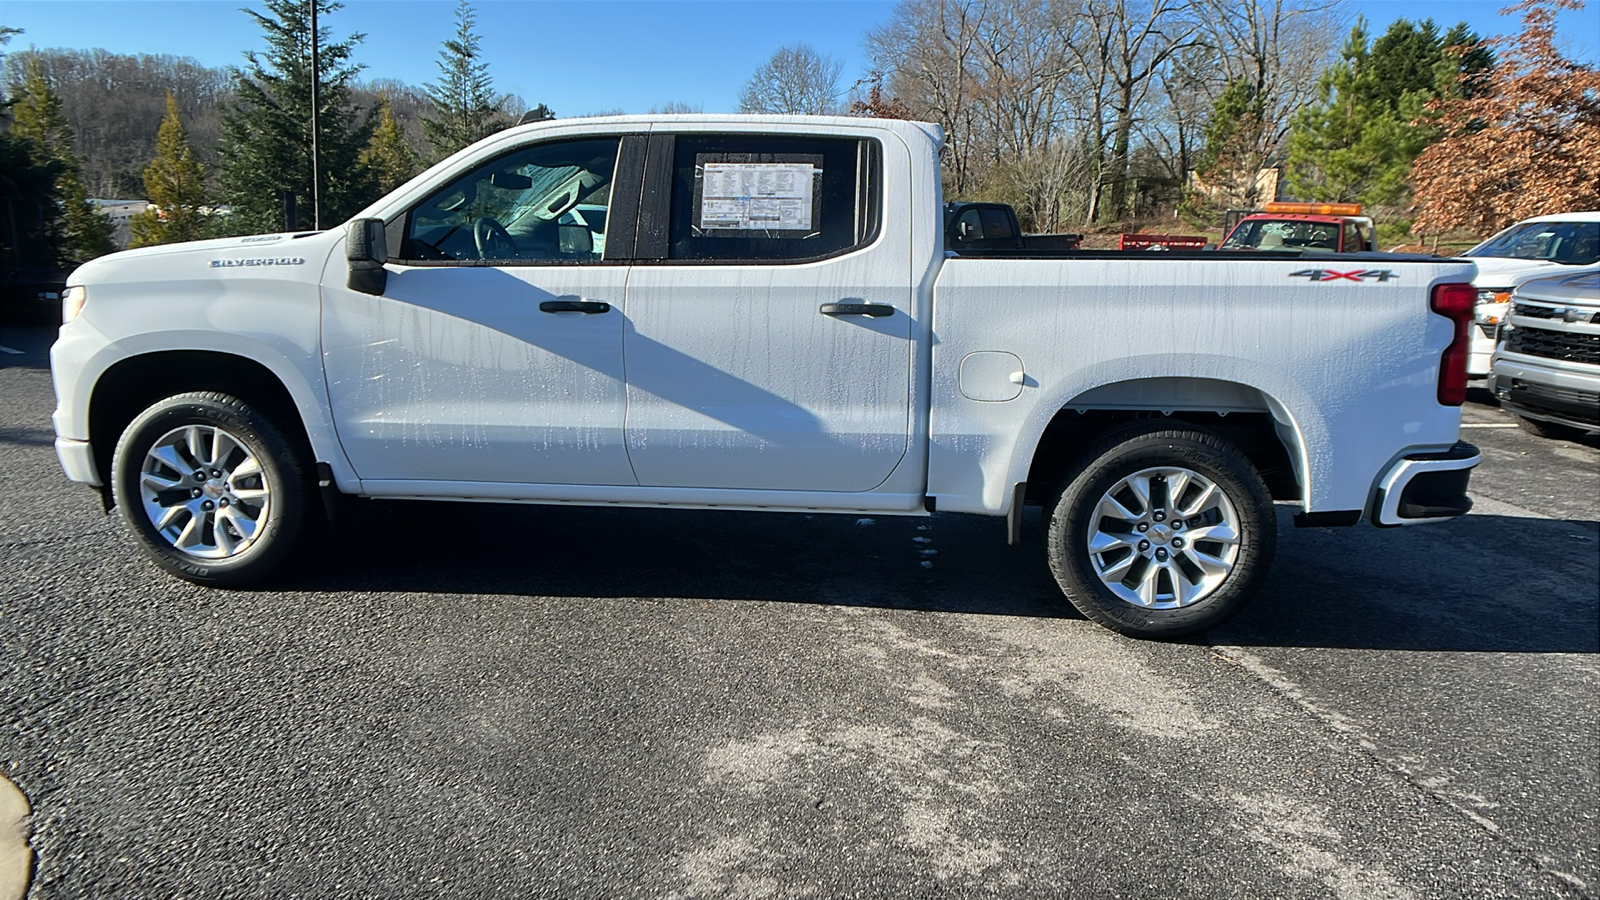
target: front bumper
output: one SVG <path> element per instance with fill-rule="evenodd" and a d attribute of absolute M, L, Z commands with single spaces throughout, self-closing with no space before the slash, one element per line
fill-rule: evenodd
<path fill-rule="evenodd" d="M 93 450 L 89 442 L 57 437 L 55 441 L 55 449 L 62 468 L 70 480 L 98 487 L 103 486 L 94 458 Z"/>
<path fill-rule="evenodd" d="M 1444 452 L 1413 454 L 1398 461 L 1381 480 L 1374 499 L 1371 520 L 1376 526 L 1387 527 L 1435 522 L 1464 515 L 1473 507 L 1467 492 L 1471 471 L 1481 460 L 1478 447 L 1465 442 L 1458 442 L 1449 450 Z"/>
<path fill-rule="evenodd" d="M 1600 430 L 1600 374 L 1586 371 L 1595 368 L 1580 364 L 1550 365 L 1531 357 L 1501 352 L 1495 356 L 1489 387 L 1506 410 L 1522 417 L 1561 424 L 1580 429 Z"/>

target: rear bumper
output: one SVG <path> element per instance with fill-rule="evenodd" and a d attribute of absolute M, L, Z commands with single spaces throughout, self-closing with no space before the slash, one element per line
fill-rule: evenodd
<path fill-rule="evenodd" d="M 1381 527 L 1428 523 L 1457 517 L 1470 511 L 1473 503 L 1467 493 L 1471 470 L 1481 461 L 1478 448 L 1466 442 L 1458 442 L 1450 450 L 1437 453 L 1413 454 L 1398 461 L 1381 480 L 1374 500 L 1371 521 Z"/>

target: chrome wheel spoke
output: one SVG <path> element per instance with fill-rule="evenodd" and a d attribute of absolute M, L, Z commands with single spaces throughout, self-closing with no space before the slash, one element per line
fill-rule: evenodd
<path fill-rule="evenodd" d="M 1136 589 L 1136 595 L 1141 606 L 1156 607 L 1158 599 L 1157 590 L 1158 577 L 1161 567 L 1155 565 L 1151 565 L 1146 567 Z"/>
<path fill-rule="evenodd" d="M 1084 541 L 1098 577 L 1107 589 L 1124 602 L 1144 608 L 1161 609 L 1179 608 L 1201 601 L 1223 585 L 1233 570 L 1241 541 L 1238 515 L 1226 492 L 1199 471 L 1168 464 L 1133 472 L 1110 486 L 1093 508 Z"/>
<path fill-rule="evenodd" d="M 1140 516 L 1148 515 L 1151 507 L 1151 498 L 1150 475 L 1141 473 L 1143 477 L 1139 475 L 1131 476 L 1125 481 L 1125 485 L 1137 498 L 1141 507 L 1141 512 L 1133 517 L 1136 519 Z"/>
<path fill-rule="evenodd" d="M 188 550 L 196 547 L 200 544 L 203 528 L 204 514 L 198 514 L 191 517 L 177 537 L 174 542 L 174 546 L 181 550 Z"/>
<path fill-rule="evenodd" d="M 241 514 L 237 508 L 231 508 L 226 511 L 228 520 L 241 538 L 246 541 L 253 540 L 261 526 L 259 518 L 252 518 L 247 515 Z"/>
<path fill-rule="evenodd" d="M 226 555 L 232 555 L 237 550 L 238 542 L 232 535 L 227 525 L 232 516 L 223 511 L 216 516 L 213 524 L 214 542 L 219 551 Z"/>
<path fill-rule="evenodd" d="M 1108 493 L 1101 501 L 1097 515 L 1101 517 L 1108 517 L 1123 520 L 1132 525 L 1140 520 L 1142 514 L 1131 511 L 1113 496 Z"/>
<path fill-rule="evenodd" d="M 229 473 L 231 479 L 253 478 L 262 475 L 262 469 L 258 460 L 254 454 L 250 454 Z M 248 453 L 248 448 L 242 448 Z"/>
<path fill-rule="evenodd" d="M 1131 548 L 1138 543 L 1135 535 L 1127 534 L 1109 533 L 1103 530 L 1099 530 L 1091 534 L 1089 542 L 1089 553 L 1093 556 L 1097 556 L 1118 547 L 1126 547 Z"/>
<path fill-rule="evenodd" d="M 1178 595 L 1177 599 L 1180 605 L 1186 605 L 1195 601 L 1208 590 L 1211 579 L 1204 577 L 1197 581 L 1191 581 L 1187 573 L 1177 564 L 1169 568 L 1173 575 L 1173 581 Z"/>
<path fill-rule="evenodd" d="M 1214 541 L 1229 544 L 1236 544 L 1239 540 L 1239 534 L 1231 522 L 1224 520 L 1215 524 L 1202 526 L 1192 529 L 1189 533 L 1189 540 L 1194 541 Z"/>
<path fill-rule="evenodd" d="M 1186 506 L 1178 509 L 1178 513 L 1186 517 L 1194 516 L 1207 507 L 1216 497 L 1220 496 L 1218 489 L 1215 484 L 1206 484 L 1200 491 L 1199 496 Z"/>
<path fill-rule="evenodd" d="M 1167 478 L 1167 499 L 1165 507 L 1168 511 L 1176 512 L 1180 511 L 1179 504 L 1192 480 L 1195 476 L 1186 470 L 1179 470 Z"/>
<path fill-rule="evenodd" d="M 194 424 L 177 427 L 154 442 L 146 454 L 137 483 L 147 518 L 155 530 L 172 548 L 188 556 L 204 559 L 228 559 L 249 551 L 260 536 L 271 504 L 272 487 L 256 452 L 238 436 L 221 427 Z"/>
<path fill-rule="evenodd" d="M 159 518 L 152 521 L 158 531 L 165 532 L 177 522 L 179 518 L 186 514 L 193 518 L 193 513 L 188 504 L 171 506 L 163 510 Z"/>
<path fill-rule="evenodd" d="M 188 462 L 184 460 L 173 446 L 169 445 L 162 446 L 158 445 L 149 452 L 148 457 L 175 473 L 181 478 L 190 471 L 191 467 Z M 152 472 L 152 467 L 147 464 L 145 468 L 146 473 Z"/>
<path fill-rule="evenodd" d="M 1231 570 L 1232 566 L 1230 562 L 1220 557 L 1202 552 L 1191 548 L 1185 555 L 1190 560 L 1203 572 L 1207 580 L 1224 576 Z"/>
<path fill-rule="evenodd" d="M 186 427 L 183 440 L 188 453 L 197 463 L 204 464 L 209 462 L 203 455 L 204 439 L 202 426 L 195 425 Z"/>
<path fill-rule="evenodd" d="M 1100 570 L 1099 575 L 1108 583 L 1121 582 L 1131 568 L 1141 557 L 1136 553 L 1131 552 Z"/>

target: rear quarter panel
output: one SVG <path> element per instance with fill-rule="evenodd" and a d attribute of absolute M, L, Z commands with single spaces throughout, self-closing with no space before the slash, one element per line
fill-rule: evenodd
<path fill-rule="evenodd" d="M 1454 262 L 1240 259 L 1218 253 L 1205 259 L 1138 258 L 1038 260 L 950 259 L 935 284 L 929 491 L 944 510 L 1003 514 L 1009 505 L 1012 485 L 1026 480 L 1034 449 L 1051 418 L 1096 388 L 1157 378 L 1151 406 L 1183 408 L 1183 384 L 1200 378 L 1244 387 L 1242 396 L 1262 395 L 1265 407 L 1298 444 L 1296 467 L 1306 511 L 1363 509 L 1378 477 L 1390 462 L 1411 450 L 1449 448 L 1457 439 L 1461 410 L 1436 403 L 1439 361 L 1452 336 L 1452 323 L 1427 308 L 1433 284 L 1471 281 L 1473 266 Z M 960 388 L 962 360 L 978 351 L 1005 351 L 1021 359 L 1024 383 L 1016 399 L 1000 402 L 970 399 Z M 1389 270 L 1390 279 L 1314 281 L 1294 273 L 1316 268 Z"/>

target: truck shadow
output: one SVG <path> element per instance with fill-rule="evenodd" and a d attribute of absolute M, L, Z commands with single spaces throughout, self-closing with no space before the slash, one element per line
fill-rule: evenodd
<path fill-rule="evenodd" d="M 366 591 L 585 598 L 713 599 L 815 604 L 1084 621 L 1059 594 L 1045 565 L 1041 524 L 1034 518 L 1020 547 L 1007 547 L 999 519 L 948 514 L 918 518 L 390 502 L 374 503 L 338 525 L 297 571 L 274 581 L 271 590 Z M 1369 527 L 1320 530 L 1281 529 L 1278 559 L 1257 600 L 1230 624 L 1191 641 L 1232 645 L 1477 652 L 1600 652 L 1600 523 L 1471 515 L 1454 523 L 1380 531 Z"/>

